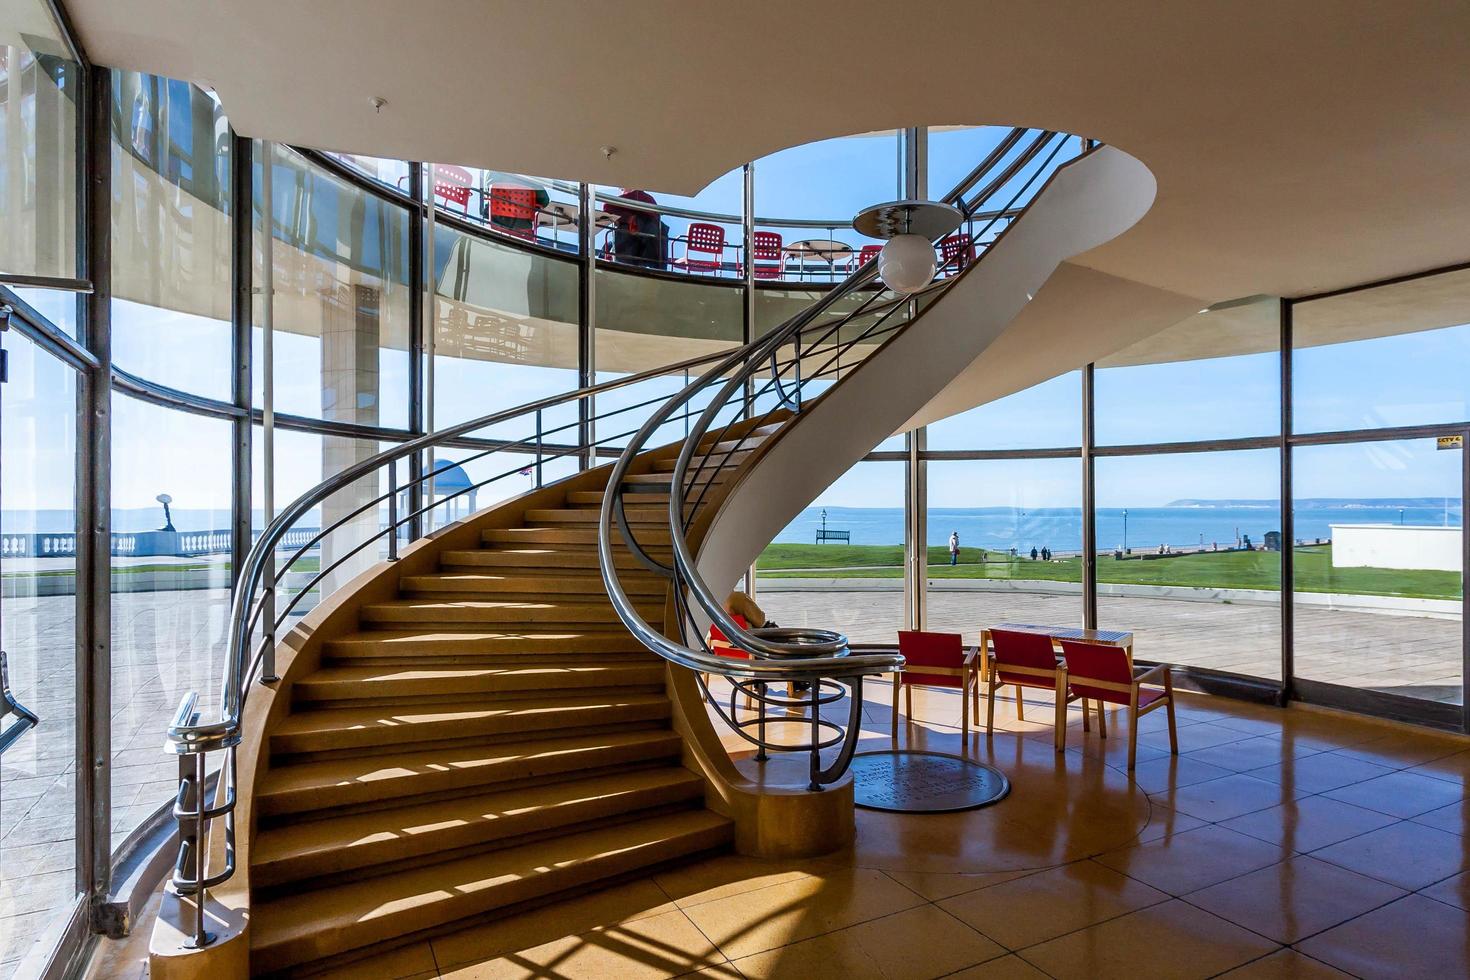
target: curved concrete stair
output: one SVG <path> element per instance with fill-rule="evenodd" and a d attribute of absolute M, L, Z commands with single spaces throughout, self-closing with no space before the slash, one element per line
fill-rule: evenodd
<path fill-rule="evenodd" d="M 254 904 L 251 927 L 251 967 L 258 972 L 278 971 L 360 947 L 406 936 L 503 907 L 580 887 L 645 867 L 723 847 L 733 839 L 732 825 L 726 818 L 702 809 L 663 815 L 423 866 L 391 874 L 297 892 Z"/>
<path fill-rule="evenodd" d="M 667 665 L 630 635 L 610 605 L 598 566 L 597 522 L 604 491 L 584 489 L 539 498 L 512 526 L 484 529 L 479 548 L 444 549 L 437 555 L 438 569 L 401 575 L 396 596 L 359 605 L 356 624 L 322 639 L 319 665 L 291 681 L 290 710 L 265 733 L 266 767 L 255 779 L 251 849 L 251 972 L 307 972 L 530 900 L 539 900 L 731 843 L 730 821 L 705 809 L 705 780 L 683 767 L 684 741 L 670 728 L 672 707 L 666 691 Z M 669 560 L 668 475 L 631 476 L 628 484 L 646 492 L 627 513 L 640 543 L 658 560 Z M 662 622 L 669 584 L 620 547 L 615 558 L 629 596 L 649 622 Z"/>

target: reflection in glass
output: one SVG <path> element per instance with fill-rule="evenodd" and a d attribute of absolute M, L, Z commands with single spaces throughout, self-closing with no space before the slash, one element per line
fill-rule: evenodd
<path fill-rule="evenodd" d="M 1096 527 L 1099 627 L 1135 631 L 1135 654 L 1141 659 L 1274 679 L 1280 677 L 1280 560 L 1279 451 L 1265 450 L 1102 458 L 1096 461 Z"/>
<path fill-rule="evenodd" d="M 575 264 L 465 234 L 442 226 L 436 228 L 434 331 L 434 423 L 439 429 L 576 388 L 578 375 L 578 270 Z M 562 442 L 575 441 L 577 415 L 575 404 L 543 413 L 544 431 L 561 430 L 549 438 Z M 534 436 L 534 422 L 517 422 L 477 432 L 477 436 L 519 439 Z"/>
<path fill-rule="evenodd" d="M 1080 462 L 1076 459 L 928 462 L 927 539 L 928 629 L 963 633 L 968 644 L 979 643 L 979 629 L 1005 621 L 1058 625 L 1081 625 L 1081 493 Z M 951 534 L 959 547 L 956 553 L 950 550 Z"/>
<path fill-rule="evenodd" d="M 231 392 L 230 258 L 231 250 L 228 122 L 214 96 L 182 81 L 131 72 L 114 71 L 110 150 L 114 161 L 112 219 L 112 330 L 114 363 L 152 381 L 216 399 L 229 400 Z"/>
<path fill-rule="evenodd" d="M 8 747 L 0 761 L 0 976 L 9 976 L 19 960 L 48 935 L 47 929 L 73 901 L 78 891 L 75 848 L 77 795 L 76 742 L 77 704 L 75 469 L 77 464 L 75 373 L 12 330 L 3 335 L 9 358 L 9 379 L 0 389 L 3 451 L 0 526 L 0 580 L 3 584 L 0 648 L 8 655 L 10 680 L 17 700 L 40 716 L 40 724 Z"/>
<path fill-rule="evenodd" d="M 160 751 L 160 727 L 189 691 L 198 691 L 206 718 L 217 710 L 231 582 L 232 427 L 227 421 L 174 411 L 115 394 L 112 400 L 112 745 L 111 772 L 114 849 L 139 824 L 172 798 L 177 789 L 177 763 Z"/>
<path fill-rule="evenodd" d="M 408 427 L 408 324 L 411 299 L 408 287 L 408 212 L 402 207 L 357 188 L 287 148 L 274 146 L 272 181 L 274 376 L 275 411 L 325 420 L 397 428 Z"/>
<path fill-rule="evenodd" d="M 1470 421 L 1470 332 L 1470 270 L 1463 270 L 1296 304 L 1293 309 L 1293 425 L 1296 433 Z"/>
<path fill-rule="evenodd" d="M 15 0 L 4 5 L 0 34 L 0 216 L 0 271 L 16 274 L 70 278 L 76 275 L 76 160 L 81 68 L 71 57 L 45 2 L 38 0 Z"/>
<path fill-rule="evenodd" d="M 1299 447 L 1293 450 L 1294 580 L 1295 670 L 1303 678 L 1428 700 L 1461 703 L 1463 698 L 1462 653 L 1463 538 L 1462 449 L 1439 450 L 1435 439 Z"/>
<path fill-rule="evenodd" d="M 894 643 L 904 621 L 904 467 L 902 463 L 860 462 L 826 489 L 768 544 L 757 560 L 757 600 L 769 617 L 785 627 L 807 626 L 844 632 L 853 643 Z"/>

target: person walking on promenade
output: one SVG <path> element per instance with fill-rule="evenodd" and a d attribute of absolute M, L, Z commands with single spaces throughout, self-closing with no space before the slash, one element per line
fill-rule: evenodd
<path fill-rule="evenodd" d="M 948 542 L 948 548 L 950 556 L 950 566 L 956 566 L 958 562 L 959 550 L 960 546 L 957 530 L 954 530 L 949 537 Z"/>

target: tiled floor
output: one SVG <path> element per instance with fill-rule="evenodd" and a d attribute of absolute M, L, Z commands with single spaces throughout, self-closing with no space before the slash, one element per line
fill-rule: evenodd
<path fill-rule="evenodd" d="M 963 814 L 898 816 L 858 810 L 858 839 L 851 849 L 821 860 L 776 862 L 721 856 L 342 967 L 336 977 L 548 978 L 920 978 L 1297 977 L 1434 978 L 1470 976 L 1470 857 L 1464 799 L 1470 768 L 1470 740 L 1301 709 L 1282 711 L 1196 696 L 1180 699 L 1180 757 L 1168 756 L 1161 712 L 1145 718 L 1136 783 L 1122 771 L 1126 726 L 1115 714 L 1107 741 L 1080 732 L 1080 713 L 1072 710 L 1066 754 L 1052 752 L 1049 705 L 1039 696 L 1021 723 L 1003 701 L 996 736 L 959 736 L 957 694 L 919 691 L 915 724 L 902 724 L 900 742 L 970 755 L 1001 767 L 1013 781 L 1012 794 L 996 806 Z M 890 746 L 888 688 L 871 684 L 863 738 L 872 748 Z M 138 977 L 142 961 L 115 956 L 109 976 Z"/>

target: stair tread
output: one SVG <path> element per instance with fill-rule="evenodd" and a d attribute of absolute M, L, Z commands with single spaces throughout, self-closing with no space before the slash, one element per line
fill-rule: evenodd
<path fill-rule="evenodd" d="M 558 762 L 575 762 L 590 754 L 632 752 L 642 758 L 657 757 L 662 753 L 676 753 L 682 744 L 678 735 L 664 728 L 621 732 L 617 731 L 516 742 L 511 741 L 449 748 L 411 749 L 375 756 L 306 760 L 273 766 L 264 776 L 256 799 L 270 802 L 292 794 L 306 794 L 317 802 L 333 789 L 353 790 L 378 800 L 413 791 L 416 784 L 445 782 L 451 776 L 458 785 L 494 783 L 498 771 L 515 769 L 516 777 L 562 771 Z"/>
<path fill-rule="evenodd" d="M 439 850 L 530 833 L 575 820 L 679 800 L 702 798 L 703 782 L 698 775 L 675 764 L 656 769 L 633 770 L 510 789 L 490 789 L 454 799 L 416 803 L 263 829 L 257 833 L 251 857 L 255 881 L 274 883 L 320 874 L 323 864 L 330 870 L 364 867 L 371 863 L 429 854 Z M 312 868 L 292 866 L 307 859 L 315 862 Z M 549 811 L 565 811 L 565 816 L 551 815 Z M 269 870 L 264 877 L 258 871 L 263 867 Z"/>
<path fill-rule="evenodd" d="M 400 580 L 400 589 L 407 592 L 434 591 L 480 591 L 488 593 L 513 593 L 536 592 L 563 595 L 607 595 L 603 577 L 593 570 L 557 570 L 549 568 L 540 573 L 521 569 L 508 573 L 499 574 L 474 570 L 442 570 L 436 573 L 406 576 Z M 623 588 L 648 593 L 665 591 L 664 580 L 652 575 L 643 577 L 628 576 Z"/>
<path fill-rule="evenodd" d="M 358 666 L 324 666 L 296 683 L 295 694 L 299 701 L 330 697 L 345 698 L 400 697 L 429 693 L 492 693 L 497 691 L 572 690 L 583 688 L 662 684 L 663 668 L 659 663 L 561 664 L 547 662 L 528 665 L 504 666 L 422 666 L 402 665 Z"/>
<path fill-rule="evenodd" d="M 552 655 L 558 653 L 579 654 L 637 652 L 645 649 L 625 630 L 548 627 L 538 629 L 532 624 L 513 629 L 473 628 L 474 624 L 466 624 L 463 630 L 370 629 L 347 634 L 325 641 L 328 657 L 351 656 L 391 657 L 396 656 L 500 654 L 539 650 Z"/>
<path fill-rule="evenodd" d="M 310 891 L 298 891 L 254 904 L 251 925 L 252 967 L 268 972 L 379 941 L 409 934 L 466 917 L 716 846 L 729 840 L 732 828 L 728 819 L 703 809 L 652 817 L 405 870 L 364 880 L 345 882 Z"/>
<path fill-rule="evenodd" d="M 272 738 L 353 731 L 358 732 L 379 730 L 403 733 L 417 726 L 467 723 L 479 719 L 532 716 L 549 713 L 588 713 L 630 706 L 663 706 L 669 703 L 665 692 L 649 693 L 622 692 L 613 690 L 603 693 L 580 693 L 575 696 L 560 696 L 487 703 L 483 700 L 403 706 L 331 707 L 293 711 L 272 729 Z"/>

